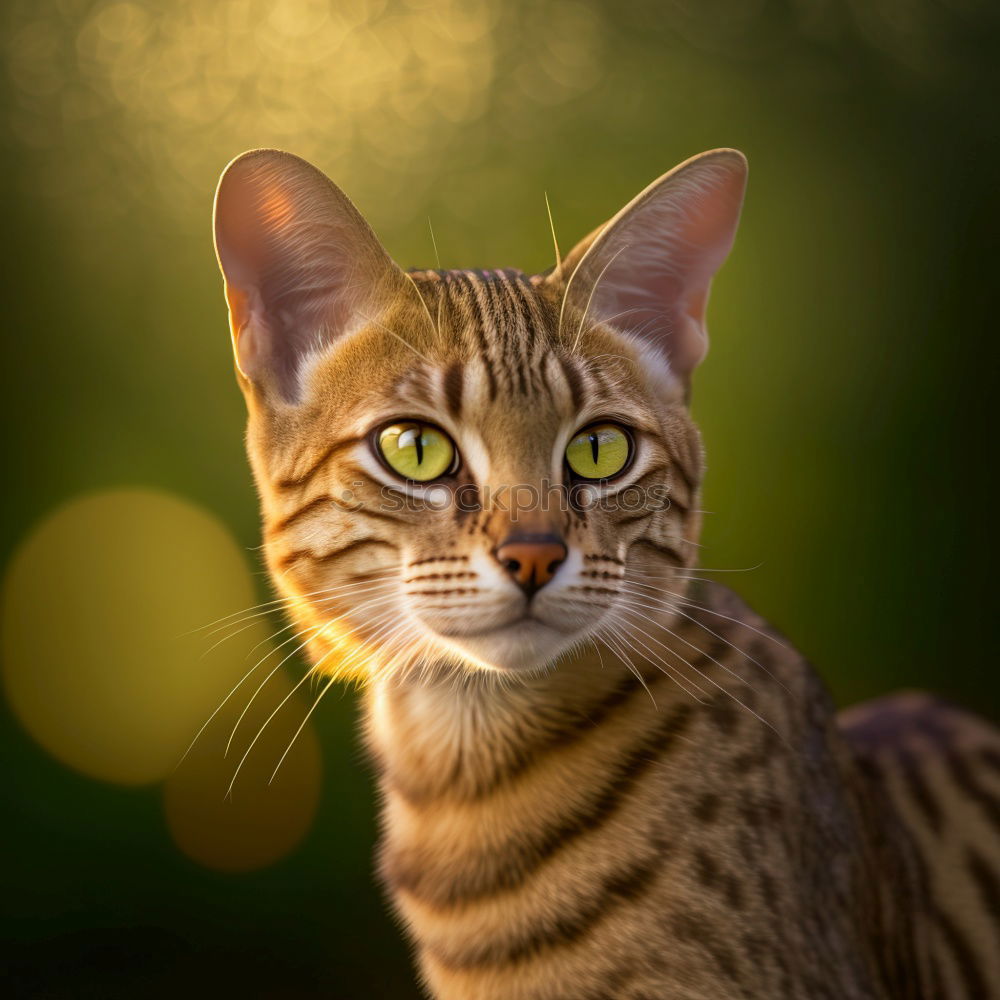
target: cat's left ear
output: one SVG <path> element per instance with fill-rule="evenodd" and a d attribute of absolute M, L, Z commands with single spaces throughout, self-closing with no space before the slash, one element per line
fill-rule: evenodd
<path fill-rule="evenodd" d="M 662 349 L 673 373 L 686 388 L 691 374 L 706 353 L 708 343 L 705 315 L 711 281 L 733 245 L 746 185 L 747 161 L 741 152 L 731 149 L 718 149 L 689 159 L 650 185 L 609 222 L 582 241 L 546 280 L 564 291 L 562 330 L 575 340 L 578 327 L 603 322 Z M 565 326 L 565 317 L 581 317 L 569 332 Z"/>
<path fill-rule="evenodd" d="M 225 283 L 234 348 L 239 371 L 255 388 L 289 402 L 296 402 L 303 393 L 303 373 L 309 362 L 350 331 L 374 320 L 397 295 L 408 293 L 408 282 L 353 204 L 323 173 L 301 158 L 279 150 L 259 149 L 238 156 L 223 172 L 216 195 L 214 221 L 216 248 Z"/>

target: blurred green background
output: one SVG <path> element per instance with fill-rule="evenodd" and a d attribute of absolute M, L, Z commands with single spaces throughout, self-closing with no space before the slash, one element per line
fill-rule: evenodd
<path fill-rule="evenodd" d="M 542 192 L 548 192 L 564 250 L 675 162 L 716 145 L 738 146 L 750 156 L 751 182 L 741 235 L 712 295 L 712 351 L 696 382 L 694 407 L 709 449 L 704 565 L 745 571 L 724 576 L 815 662 L 843 704 L 902 686 L 930 687 L 997 718 L 1000 692 L 993 646 L 995 274 L 1000 17 L 990 0 L 668 0 L 659 3 L 553 0 L 235 0 L 231 3 L 8 0 L 0 14 L 3 337 L 0 402 L 7 454 L 0 552 L 6 566 L 58 506 L 92 492 L 139 486 L 181 497 L 224 526 L 244 553 L 258 601 L 270 599 L 259 565 L 256 501 L 242 452 L 243 404 L 232 377 L 228 330 L 209 226 L 214 184 L 226 161 L 249 146 L 278 145 L 314 160 L 351 195 L 404 267 L 434 262 L 426 220 L 432 218 L 444 266 L 549 267 L 552 254 Z M 319 812 L 300 846 L 271 865 L 240 875 L 210 870 L 180 850 L 166 825 L 161 783 L 108 783 L 58 761 L 4 708 L 4 938 L 14 995 L 56 997 L 217 996 L 415 998 L 407 952 L 371 879 L 374 797 L 354 733 L 355 697 L 336 692 L 315 714 L 324 770 Z M 23 645 L 6 673 L 59 678 L 61 667 Z M 45 631 L 67 630 L 59 601 L 33 600 Z M 139 565 L 170 593 L 189 586 L 161 565 Z M 37 570 L 55 586 L 64 576 L 58 558 Z M 240 608 L 226 605 L 192 626 Z"/>

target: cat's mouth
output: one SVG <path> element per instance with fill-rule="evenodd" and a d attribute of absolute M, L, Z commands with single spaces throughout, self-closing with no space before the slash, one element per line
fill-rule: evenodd
<path fill-rule="evenodd" d="M 505 622 L 483 628 L 467 630 L 453 630 L 445 634 L 445 638 L 452 639 L 459 641 L 466 639 L 475 639 L 497 634 L 525 623 L 534 623 L 549 628 L 547 624 L 528 610 L 511 618 Z"/>
<path fill-rule="evenodd" d="M 480 629 L 452 631 L 447 634 L 437 633 L 452 654 L 457 654 L 477 667 L 502 671 L 517 671 L 546 668 L 573 643 L 575 636 L 542 620 L 527 610 L 503 623 Z"/>

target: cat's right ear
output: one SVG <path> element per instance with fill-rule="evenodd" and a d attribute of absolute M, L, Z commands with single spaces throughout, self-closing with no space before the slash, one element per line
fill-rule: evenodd
<path fill-rule="evenodd" d="M 214 217 L 215 245 L 225 284 L 236 363 L 241 374 L 256 388 L 292 403 L 301 398 L 303 369 L 338 338 L 374 319 L 408 283 L 353 204 L 324 174 L 299 157 L 277 150 L 264 149 L 247 152 L 232 161 L 222 174 L 216 194 Z"/>
<path fill-rule="evenodd" d="M 707 350 L 706 308 L 712 279 L 734 243 L 747 179 L 747 162 L 742 153 L 732 149 L 717 149 L 692 158 L 656 180 L 605 225 L 580 242 L 545 280 L 562 295 L 563 310 L 580 317 L 575 338 L 583 331 L 585 322 L 611 324 L 627 336 L 655 346 L 668 361 L 673 378 L 688 393 L 691 375 Z"/>

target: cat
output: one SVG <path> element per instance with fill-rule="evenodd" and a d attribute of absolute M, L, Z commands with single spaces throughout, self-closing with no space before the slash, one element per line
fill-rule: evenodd
<path fill-rule="evenodd" d="M 697 577 L 702 446 L 688 409 L 691 378 L 707 347 L 705 315 L 711 281 L 733 245 L 746 185 L 746 159 L 723 148 L 690 159 L 656 181 L 542 276 L 507 270 L 402 271 L 352 204 L 319 170 L 289 153 L 256 149 L 234 160 L 221 177 L 215 205 L 215 238 L 229 308 L 237 377 L 249 407 L 248 451 L 262 506 L 266 561 L 285 607 L 307 641 L 313 674 L 364 681 L 365 739 L 378 770 L 382 807 L 378 871 L 414 949 L 423 987 L 438 1000 L 728 1000 L 1000 997 L 1000 733 L 986 722 L 924 694 L 902 693 L 837 714 L 811 666 L 730 590 Z"/>

